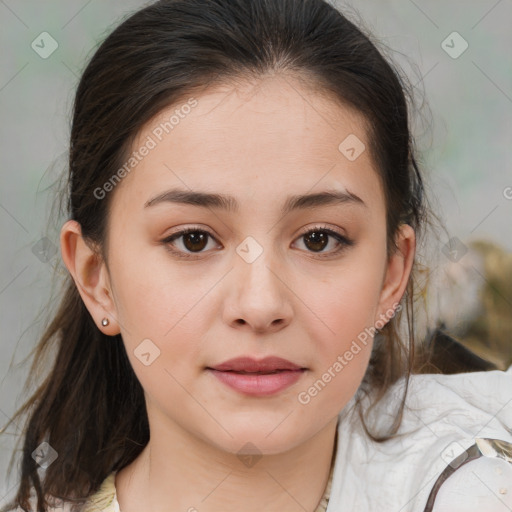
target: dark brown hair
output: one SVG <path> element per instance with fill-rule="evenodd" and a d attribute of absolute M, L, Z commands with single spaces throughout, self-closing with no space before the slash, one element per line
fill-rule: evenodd
<path fill-rule="evenodd" d="M 124 20 L 95 51 L 79 81 L 74 102 L 69 150 L 69 177 L 66 186 L 67 215 L 80 223 L 83 235 L 106 261 L 107 216 L 112 193 L 101 200 L 92 192 L 103 185 L 123 164 L 140 129 L 162 109 L 211 86 L 245 78 L 257 79 L 268 73 L 281 73 L 298 78 L 361 113 L 366 121 L 369 149 L 385 191 L 388 255 L 396 250 L 395 237 L 401 222 L 413 226 L 418 240 L 432 216 L 427 204 L 409 125 L 410 88 L 398 67 L 392 66 L 362 29 L 324 0 L 162 0 L 143 8 Z M 142 388 L 129 363 L 121 336 L 108 337 L 99 330 L 85 306 L 71 277 L 67 275 L 59 308 L 35 349 L 31 374 L 39 371 L 45 354 L 55 351 L 52 367 L 42 383 L 11 420 L 27 413 L 18 492 L 13 505 L 28 509 L 28 495 L 33 486 L 37 495 L 37 511 L 46 511 L 45 496 L 79 499 L 94 493 L 108 475 L 133 461 L 149 441 L 149 427 Z M 357 397 L 373 390 L 378 402 L 392 383 L 411 374 L 415 356 L 413 305 L 415 298 L 414 277 L 420 269 L 416 260 L 403 300 L 408 329 L 405 336 L 398 331 L 402 310 L 376 334 L 371 360 Z M 45 440 L 59 455 L 41 477 L 31 453 Z M 399 426 L 404 402 L 386 436 L 369 435 L 378 442 L 394 434 Z"/>

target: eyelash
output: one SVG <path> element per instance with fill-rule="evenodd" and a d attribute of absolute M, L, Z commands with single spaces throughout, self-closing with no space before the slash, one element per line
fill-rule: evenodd
<path fill-rule="evenodd" d="M 338 232 L 322 226 L 315 226 L 300 234 L 298 238 L 299 239 L 314 232 L 321 232 L 326 233 L 337 240 L 340 245 L 339 248 L 329 253 L 316 253 L 313 251 L 308 251 L 320 258 L 324 258 L 331 257 L 340 253 L 349 247 L 354 245 L 354 241 L 350 239 Z M 202 252 L 194 253 L 184 253 L 183 251 L 174 249 L 170 246 L 174 240 L 191 233 L 205 233 L 214 240 L 216 239 L 210 232 L 202 228 L 196 227 L 190 227 L 174 233 L 160 241 L 165 244 L 167 250 L 172 253 L 181 258 L 190 259 L 195 259 L 202 254 Z"/>

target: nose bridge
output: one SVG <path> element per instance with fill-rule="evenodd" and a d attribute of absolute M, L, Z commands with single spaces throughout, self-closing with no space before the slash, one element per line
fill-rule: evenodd
<path fill-rule="evenodd" d="M 286 287 L 281 280 L 280 276 L 282 265 L 276 264 L 280 256 L 274 252 L 272 244 L 272 237 L 262 235 L 258 241 L 255 236 L 247 236 L 236 248 L 236 254 L 234 260 L 234 293 L 229 295 L 233 301 L 228 309 L 232 318 L 228 320 L 232 322 L 250 324 L 254 330 L 262 331 L 270 327 L 287 323 L 291 312 L 291 307 L 286 294 Z"/>
<path fill-rule="evenodd" d="M 248 236 L 236 247 L 236 252 L 238 257 L 235 266 L 240 268 L 241 278 L 245 288 L 254 292 L 262 292 L 269 293 L 276 291 L 279 287 L 279 281 L 276 276 L 279 271 L 276 265 L 277 257 L 272 246 L 271 235 L 264 237 L 259 235 L 257 240 L 255 236 Z"/>

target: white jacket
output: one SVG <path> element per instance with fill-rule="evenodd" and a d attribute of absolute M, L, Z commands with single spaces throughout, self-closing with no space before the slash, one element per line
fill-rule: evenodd
<path fill-rule="evenodd" d="M 423 512 L 431 489 L 439 476 L 447 466 L 480 438 L 498 439 L 512 443 L 512 365 L 505 371 L 492 371 L 446 375 L 423 374 L 411 376 L 404 414 L 398 436 L 382 443 L 373 442 L 366 435 L 350 404 L 342 411 L 338 425 L 338 443 L 330 501 L 326 512 L 362 511 L 367 512 Z M 442 484 L 435 501 L 433 512 L 510 512 L 512 508 L 512 450 L 509 461 L 494 457 L 480 457 L 461 466 Z M 401 379 L 394 387 L 372 417 L 378 426 L 392 419 L 405 382 Z"/>

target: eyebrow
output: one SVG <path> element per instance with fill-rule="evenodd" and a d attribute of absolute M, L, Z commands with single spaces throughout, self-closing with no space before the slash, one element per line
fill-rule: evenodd
<path fill-rule="evenodd" d="M 145 203 L 144 208 L 167 202 L 191 205 L 199 207 L 220 209 L 237 213 L 239 210 L 239 202 L 232 196 L 223 194 L 194 191 L 190 191 L 178 189 L 171 189 L 150 199 Z M 281 215 L 286 215 L 292 211 L 304 209 L 312 209 L 317 207 L 344 204 L 353 204 L 368 207 L 361 198 L 353 193 L 346 190 L 328 190 L 320 192 L 302 195 L 292 195 L 287 198 L 281 210 Z"/>

